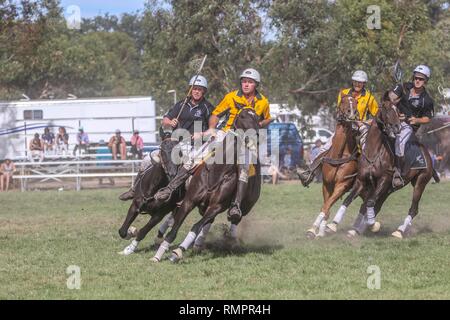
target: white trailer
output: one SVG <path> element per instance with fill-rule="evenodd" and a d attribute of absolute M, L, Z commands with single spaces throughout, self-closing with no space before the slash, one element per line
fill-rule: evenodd
<path fill-rule="evenodd" d="M 157 143 L 157 129 L 155 107 L 155 101 L 150 97 L 121 97 L 118 98 L 84 99 L 64 100 L 40 100 L 0 102 L 0 159 L 7 158 L 18 158 L 26 156 L 29 141 L 36 133 L 43 134 L 45 126 L 50 126 L 55 136 L 59 127 L 65 127 L 69 136 L 69 145 L 73 146 L 76 142 L 76 135 L 79 127 L 83 127 L 89 138 L 91 143 L 97 143 L 102 140 L 108 142 L 116 129 L 120 129 L 124 138 L 129 142 L 134 129 L 139 130 L 145 144 Z"/>

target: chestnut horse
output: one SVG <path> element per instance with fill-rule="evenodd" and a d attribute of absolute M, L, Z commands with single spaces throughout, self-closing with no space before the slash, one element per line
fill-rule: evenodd
<path fill-rule="evenodd" d="M 325 236 L 325 230 L 330 213 L 330 210 L 334 203 L 352 187 L 357 170 L 358 145 L 356 139 L 356 131 L 354 130 L 353 123 L 357 117 L 357 101 L 350 95 L 344 95 L 337 112 L 337 121 L 335 133 L 332 139 L 332 147 L 327 151 L 322 160 L 322 165 L 323 185 L 322 189 L 324 202 L 320 213 L 313 224 L 312 228 L 307 231 L 307 237 L 312 240 L 317 236 L 321 237 Z"/>

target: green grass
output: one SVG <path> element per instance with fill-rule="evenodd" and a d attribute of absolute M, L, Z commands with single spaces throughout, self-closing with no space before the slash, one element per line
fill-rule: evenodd
<path fill-rule="evenodd" d="M 149 261 L 155 251 L 148 250 L 156 231 L 152 231 L 141 245 L 142 252 L 126 257 L 116 254 L 130 242 L 119 239 L 117 231 L 126 213 L 128 203 L 120 202 L 117 197 L 121 190 L 105 190 L 74 192 L 40 192 L 0 194 L 0 299 L 383 299 L 408 299 L 450 299 L 450 204 L 448 200 L 450 183 L 428 186 L 421 203 L 419 216 L 413 221 L 413 236 L 404 240 L 391 239 L 390 234 L 402 222 L 408 211 L 411 195 L 411 187 L 394 194 L 388 201 L 379 219 L 383 229 L 379 235 L 348 241 L 345 237 L 345 232 L 353 221 L 360 202 L 352 205 L 338 234 L 324 239 L 311 241 L 305 239 L 305 233 L 319 212 L 321 204 L 321 189 L 317 184 L 307 190 L 297 185 L 286 184 L 277 186 L 265 185 L 259 202 L 240 227 L 239 233 L 243 243 L 241 249 L 232 251 L 219 248 L 225 221 L 224 215 L 217 220 L 208 239 L 208 250 L 199 255 L 188 252 L 181 263 L 173 265 L 167 259 L 156 265 Z M 68 290 L 66 269 L 70 264 L 81 267 L 81 290 Z M 381 290 L 367 289 L 367 268 L 371 265 L 378 265 L 381 271 Z M 194 211 L 181 229 L 175 244 L 179 243 L 199 216 Z M 148 219 L 142 215 L 134 225 L 142 226 Z"/>

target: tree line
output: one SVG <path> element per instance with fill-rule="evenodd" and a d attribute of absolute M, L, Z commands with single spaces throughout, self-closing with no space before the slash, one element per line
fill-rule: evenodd
<path fill-rule="evenodd" d="M 195 71 L 194 61 L 208 54 L 203 73 L 209 80 L 209 99 L 217 104 L 225 93 L 237 87 L 239 74 L 244 68 L 251 67 L 258 69 L 262 76 L 261 91 L 274 103 L 300 106 L 305 113 L 316 112 L 320 107 L 334 105 L 339 88 L 350 86 L 351 73 L 358 68 L 368 72 L 370 81 L 368 86 L 378 94 L 392 86 L 391 67 L 400 60 L 407 80 L 416 64 L 428 64 L 433 74 L 429 84 L 430 92 L 437 102 L 443 102 L 437 87 L 449 87 L 450 53 L 450 25 L 449 2 L 441 0 L 382 0 L 378 1 L 324 0 L 216 0 L 204 1 L 180 0 L 146 1 L 144 10 L 119 16 L 107 14 L 90 18 L 83 18 L 79 29 L 68 28 L 63 9 L 58 0 L 30 1 L 0 0 L 0 100 L 17 100 L 25 94 L 33 99 L 66 98 L 68 94 L 83 97 L 152 95 L 162 112 L 170 106 L 174 98 L 166 91 L 176 89 L 179 97 L 187 91 L 187 82 Z"/>

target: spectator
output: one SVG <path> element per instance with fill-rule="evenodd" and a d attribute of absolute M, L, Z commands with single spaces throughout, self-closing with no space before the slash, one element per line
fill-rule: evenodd
<path fill-rule="evenodd" d="M 0 190 L 1 192 L 10 190 L 9 189 L 9 184 L 14 172 L 16 171 L 16 168 L 14 164 L 10 159 L 6 159 L 0 166 Z"/>
<path fill-rule="evenodd" d="M 84 128 L 80 126 L 79 131 L 77 134 L 77 144 L 74 149 L 73 151 L 73 155 L 75 156 L 78 149 L 80 149 L 80 154 L 83 149 L 86 153 L 89 146 L 89 139 L 88 134 L 84 132 Z"/>
<path fill-rule="evenodd" d="M 59 127 L 58 133 L 56 137 L 56 142 L 58 154 L 62 154 L 66 155 L 66 154 L 68 151 L 68 143 L 69 137 L 66 131 L 65 127 Z"/>
<path fill-rule="evenodd" d="M 108 145 L 112 154 L 113 160 L 117 160 L 117 154 L 120 153 L 121 159 L 122 160 L 126 160 L 126 143 L 125 139 L 121 136 L 121 132 L 118 128 L 115 133 L 110 139 Z"/>
<path fill-rule="evenodd" d="M 293 163 L 292 150 L 290 147 L 288 147 L 286 153 L 283 158 L 283 166 L 288 170 L 292 169 L 294 167 Z"/>
<path fill-rule="evenodd" d="M 135 157 L 137 156 L 138 159 L 142 159 L 143 157 L 143 153 L 144 145 L 142 137 L 140 137 L 139 132 L 138 130 L 135 130 L 132 137 L 131 138 L 131 152 L 134 158 Z"/>
<path fill-rule="evenodd" d="M 40 138 L 39 133 L 35 133 L 34 137 L 30 142 L 29 146 L 30 154 L 30 158 L 29 156 L 30 161 L 34 161 L 34 157 L 39 157 L 39 161 L 42 162 L 44 158 L 44 144 L 42 140 Z"/>
<path fill-rule="evenodd" d="M 55 136 L 52 131 L 51 133 L 49 127 L 46 127 L 44 130 L 44 134 L 42 135 L 42 139 L 44 143 L 44 153 L 47 154 L 54 154 L 55 148 Z"/>

